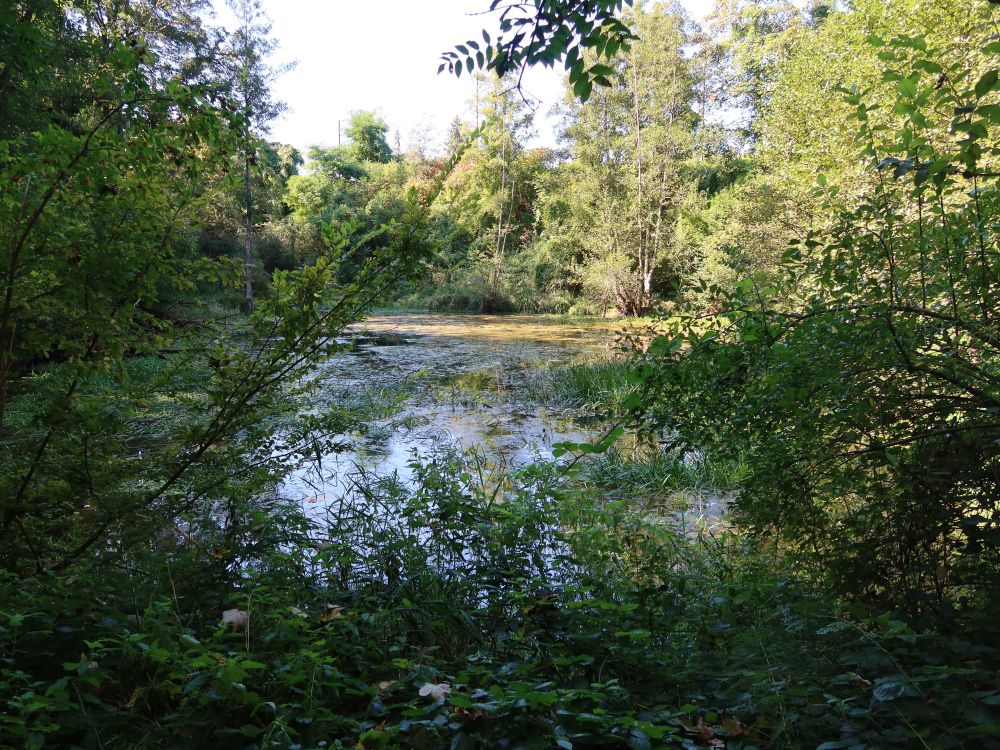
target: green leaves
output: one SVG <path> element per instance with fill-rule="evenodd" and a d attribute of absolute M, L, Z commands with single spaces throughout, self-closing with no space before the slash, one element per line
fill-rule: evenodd
<path fill-rule="evenodd" d="M 998 81 L 1000 81 L 1000 76 L 998 76 L 998 71 L 995 69 L 987 72 L 975 83 L 974 91 L 976 98 L 979 99 L 985 96 L 989 93 L 998 89 Z"/>
<path fill-rule="evenodd" d="M 589 99 L 593 89 L 593 82 L 585 75 L 580 73 L 573 86 L 573 92 L 575 96 L 583 102 L 585 102 Z"/>
<path fill-rule="evenodd" d="M 551 67 L 557 62 L 562 61 L 576 96 L 585 102 L 589 97 L 594 83 L 609 87 L 612 69 L 599 63 L 585 69 L 580 62 L 584 50 L 591 51 L 599 58 L 611 58 L 627 48 L 634 35 L 617 17 L 624 3 L 604 0 L 557 0 L 531 6 L 510 3 L 492 2 L 490 11 L 500 11 L 500 35 L 494 42 L 484 29 L 482 36 L 487 48 L 480 52 L 478 43 L 472 40 L 456 45 L 454 51 L 444 52 L 437 72 L 446 70 L 460 77 L 464 69 L 470 73 L 474 70 L 490 70 L 502 77 L 527 66 L 539 64 Z"/>
<path fill-rule="evenodd" d="M 917 83 L 919 79 L 918 75 L 914 75 L 909 77 L 899 80 L 898 85 L 899 92 L 903 97 L 912 98 L 916 97 L 917 93 Z"/>
<path fill-rule="evenodd" d="M 558 458 L 570 452 L 580 455 L 589 455 L 605 453 L 624 435 L 624 427 L 619 425 L 613 428 L 598 440 L 590 443 L 583 443 L 571 441 L 564 441 L 553 446 L 553 456 Z"/>

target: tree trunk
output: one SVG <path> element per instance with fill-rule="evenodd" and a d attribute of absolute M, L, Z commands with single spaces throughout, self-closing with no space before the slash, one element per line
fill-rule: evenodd
<path fill-rule="evenodd" d="M 254 265 L 253 260 L 253 218 L 252 209 L 253 205 L 250 163 L 251 157 L 248 149 L 245 158 L 245 168 L 244 172 L 246 205 L 246 233 L 245 256 L 245 307 L 247 312 L 251 312 L 253 307 L 253 281 L 252 283 Z"/>
<path fill-rule="evenodd" d="M 500 288 L 502 280 L 506 239 L 504 202 L 506 193 L 507 178 L 506 105 L 501 111 L 500 142 L 501 184 L 498 196 L 499 203 L 497 232 L 488 298 L 485 302 L 486 312 L 498 312 L 500 307 Z M 513 201 L 513 180 L 511 189 Z"/>
<path fill-rule="evenodd" d="M 645 224 L 643 206 L 643 185 L 641 123 L 639 93 L 638 65 L 634 53 L 632 60 L 633 76 L 633 95 L 635 126 L 637 182 L 636 214 L 638 246 L 637 262 L 641 283 L 637 291 L 638 297 L 634 303 L 634 309 L 644 311 L 649 290 L 649 280 L 651 276 L 647 254 L 648 250 L 644 241 L 644 230 Z"/>

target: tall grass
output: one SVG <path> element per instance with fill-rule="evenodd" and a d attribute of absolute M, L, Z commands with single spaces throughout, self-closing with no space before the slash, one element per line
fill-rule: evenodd
<path fill-rule="evenodd" d="M 602 490 L 606 496 L 632 500 L 681 500 L 687 493 L 724 493 L 736 490 L 745 476 L 746 464 L 738 457 L 708 457 L 693 453 L 666 452 L 656 445 L 639 443 L 632 450 L 622 447 L 615 447 L 587 464 L 582 476 L 587 483 Z"/>
<path fill-rule="evenodd" d="M 628 375 L 631 365 L 624 358 L 600 358 L 592 361 L 573 364 L 548 370 L 540 370 L 534 373 L 528 382 L 527 395 L 537 401 L 555 406 L 576 407 L 610 417 L 620 413 L 626 400 L 635 390 L 635 385 L 628 382 Z"/>

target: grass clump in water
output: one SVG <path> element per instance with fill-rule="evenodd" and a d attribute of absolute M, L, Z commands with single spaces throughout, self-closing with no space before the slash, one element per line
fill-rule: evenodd
<path fill-rule="evenodd" d="M 731 492 L 738 488 L 745 475 L 745 465 L 739 458 L 721 458 L 700 456 L 672 451 L 668 452 L 656 447 L 640 448 L 630 451 L 616 447 L 589 463 L 582 474 L 583 482 L 601 490 L 605 497 L 658 503 L 665 500 L 676 499 L 680 493 L 687 495 L 695 493 L 705 494 Z"/>
<path fill-rule="evenodd" d="M 627 360 L 618 358 L 604 358 L 586 362 L 576 363 L 554 369 L 538 371 L 528 384 L 528 394 L 533 399 L 549 405 L 579 408 L 604 413 L 610 416 L 620 412 L 628 396 L 635 392 L 636 386 L 629 382 L 628 374 L 632 366 Z"/>

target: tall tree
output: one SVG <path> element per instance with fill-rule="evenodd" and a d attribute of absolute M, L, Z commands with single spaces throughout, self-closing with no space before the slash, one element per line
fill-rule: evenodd
<path fill-rule="evenodd" d="M 714 41 L 710 46 L 710 55 L 716 58 L 719 81 L 718 88 L 734 123 L 738 123 L 743 136 L 751 141 L 759 139 L 758 117 L 765 112 L 779 80 L 781 67 L 790 57 L 802 32 L 825 18 L 832 3 L 827 0 L 809 0 L 805 4 L 784 0 L 716 0 L 714 9 L 707 19 L 709 35 Z"/>
<path fill-rule="evenodd" d="M 490 271 L 486 304 L 488 310 L 497 309 L 499 302 L 511 237 L 516 231 L 519 223 L 517 215 L 520 196 L 528 187 L 519 172 L 519 159 L 524 151 L 524 142 L 531 132 L 533 121 L 533 113 L 516 91 L 514 77 L 500 78 L 492 76 L 485 84 L 483 93 L 477 92 L 477 102 L 484 117 L 479 146 L 478 177 L 485 203 L 482 208 L 494 223 L 490 257 Z"/>
<path fill-rule="evenodd" d="M 373 112 L 367 111 L 357 111 L 352 114 L 346 133 L 351 141 L 349 149 L 355 160 L 362 162 L 387 163 L 392 159 L 392 150 L 386 138 L 389 131 L 389 126 L 383 119 Z"/>
<path fill-rule="evenodd" d="M 243 115 L 243 157 L 245 224 L 245 259 L 244 300 L 247 311 L 253 308 L 254 238 L 254 193 L 251 173 L 257 161 L 257 153 L 261 138 L 270 132 L 270 125 L 286 108 L 286 104 L 273 99 L 271 85 L 275 79 L 292 68 L 294 64 L 271 65 L 269 59 L 279 45 L 271 35 L 271 23 L 263 9 L 261 0 L 227 0 L 228 5 L 237 17 L 238 25 L 230 40 L 229 59 L 229 81 Z"/>
<path fill-rule="evenodd" d="M 567 131 L 575 162 L 562 167 L 566 180 L 549 184 L 559 195 L 550 194 L 546 200 L 563 201 L 572 207 L 565 222 L 546 231 L 569 233 L 589 258 L 591 285 L 596 296 L 625 314 L 644 314 L 653 303 L 654 277 L 663 266 L 672 244 L 679 210 L 696 186 L 696 177 L 688 163 L 693 151 L 697 118 L 692 108 L 695 100 L 693 71 L 683 52 L 688 40 L 682 16 L 658 4 L 647 10 L 638 9 L 624 17 L 638 38 L 628 51 L 618 53 L 609 62 L 609 86 L 596 87 L 587 103 L 569 103 Z"/>

